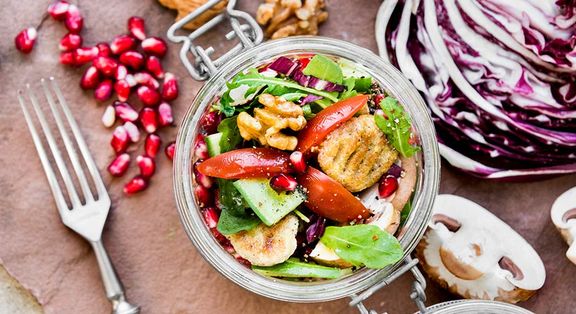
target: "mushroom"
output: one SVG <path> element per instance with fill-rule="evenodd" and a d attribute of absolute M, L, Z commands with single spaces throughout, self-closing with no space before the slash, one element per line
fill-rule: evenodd
<path fill-rule="evenodd" d="M 429 277 L 452 292 L 466 298 L 495 300 L 514 303 L 528 299 L 545 283 L 545 270 L 542 260 L 530 244 L 508 225 L 480 205 L 462 197 L 451 195 L 439 195 L 435 202 L 432 219 L 422 240 L 417 246 L 416 254 Z"/>
<path fill-rule="evenodd" d="M 566 253 L 566 257 L 573 263 L 576 264 L 576 242 L 574 241 L 576 238 L 576 187 L 574 187 L 565 192 L 557 198 L 552 207 L 551 212 L 551 217 L 554 224 L 568 244 L 569 248 Z"/>

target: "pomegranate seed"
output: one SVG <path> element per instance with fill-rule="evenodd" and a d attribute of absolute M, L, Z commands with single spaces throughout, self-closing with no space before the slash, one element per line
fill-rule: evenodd
<path fill-rule="evenodd" d="M 136 42 L 132 36 L 128 35 L 119 35 L 114 38 L 110 44 L 110 46 L 112 53 L 118 55 L 126 51 L 134 49 L 136 46 Z"/>
<path fill-rule="evenodd" d="M 386 198 L 392 195 L 398 188 L 398 181 L 395 177 L 391 176 L 386 176 L 386 177 L 382 179 L 380 183 L 378 188 L 379 192 L 379 196 L 382 198 Z"/>
<path fill-rule="evenodd" d="M 207 189 L 209 189 L 213 186 L 213 182 L 211 178 L 201 173 L 197 170 L 197 166 L 202 162 L 198 161 L 194 164 L 193 170 L 194 168 L 194 173 L 195 181 L 200 185 Z"/>
<path fill-rule="evenodd" d="M 76 50 L 76 49 L 81 47 L 82 43 L 82 38 L 79 34 L 67 33 L 61 40 L 59 45 L 59 49 L 62 51 L 67 52 Z"/>
<path fill-rule="evenodd" d="M 149 133 L 151 134 L 148 134 L 145 140 L 145 144 L 144 147 L 146 155 L 150 157 L 155 158 L 160 148 L 161 142 L 161 138 L 157 135 L 153 133 Z"/>
<path fill-rule="evenodd" d="M 124 80 L 128 74 L 128 70 L 125 65 L 120 64 L 116 69 L 115 76 L 113 77 L 117 80 Z"/>
<path fill-rule="evenodd" d="M 109 44 L 104 42 L 100 42 L 102 43 L 98 43 L 96 46 L 98 50 L 98 56 L 102 56 L 107 57 L 111 56 L 111 50 Z"/>
<path fill-rule="evenodd" d="M 70 4 L 67 11 L 64 23 L 65 23 L 65 27 L 67 28 L 70 33 L 78 33 L 82 30 L 83 26 L 83 19 L 77 6 L 73 4 Z"/>
<path fill-rule="evenodd" d="M 220 123 L 222 119 L 222 115 L 218 114 L 218 113 L 214 111 L 208 113 L 203 116 L 200 122 L 200 123 L 202 127 L 208 134 L 212 134 L 217 132 L 217 128 Z"/>
<path fill-rule="evenodd" d="M 109 127 L 113 126 L 116 120 L 116 111 L 113 105 L 108 105 L 103 115 L 101 120 L 104 126 L 109 128 Z"/>
<path fill-rule="evenodd" d="M 151 157 L 139 155 L 136 159 L 140 172 L 141 175 L 146 178 L 150 178 L 155 172 L 155 162 Z"/>
<path fill-rule="evenodd" d="M 86 69 L 86 70 L 81 78 L 80 83 L 81 88 L 86 89 L 93 89 L 97 87 L 99 85 L 100 81 L 100 76 L 98 71 L 95 66 L 91 66 Z"/>
<path fill-rule="evenodd" d="M 69 8 L 69 3 L 65 1 L 57 1 L 49 5 L 47 10 L 50 15 L 56 20 L 61 21 L 65 19 Z"/>
<path fill-rule="evenodd" d="M 385 98 L 385 95 L 381 94 L 378 94 L 374 96 L 374 101 L 378 108 L 380 106 L 380 102 Z"/>
<path fill-rule="evenodd" d="M 113 104 L 116 114 L 116 116 L 125 122 L 127 121 L 134 122 L 138 120 L 139 116 L 138 112 L 129 104 L 125 102 L 117 101 Z"/>
<path fill-rule="evenodd" d="M 196 138 L 194 149 L 194 153 L 197 158 L 201 160 L 208 159 L 209 157 L 207 146 L 204 139 L 204 135 L 198 134 Z"/>
<path fill-rule="evenodd" d="M 292 152 L 289 158 L 292 165 L 295 170 L 300 173 L 304 173 L 306 170 L 307 165 L 306 165 L 303 154 L 302 153 L 298 151 L 293 151 L 295 152 Z"/>
<path fill-rule="evenodd" d="M 146 69 L 155 76 L 155 77 L 160 79 L 164 77 L 164 71 L 159 58 L 155 56 L 152 55 L 147 57 L 146 62 Z"/>
<path fill-rule="evenodd" d="M 133 122 L 127 121 L 126 121 L 123 126 L 126 131 L 131 142 L 138 142 L 140 138 L 140 132 L 138 128 Z"/>
<path fill-rule="evenodd" d="M 126 153 L 121 153 L 123 154 L 118 155 L 109 165 L 107 168 L 108 172 L 113 176 L 118 177 L 122 176 L 127 170 L 129 166 L 130 162 L 130 155 Z"/>
<path fill-rule="evenodd" d="M 145 39 L 141 42 L 141 46 L 144 51 L 148 54 L 156 56 L 160 58 L 161 58 L 165 55 L 167 50 L 167 46 L 164 40 L 160 38 L 156 37 L 150 37 Z"/>
<path fill-rule="evenodd" d="M 144 40 L 146 38 L 145 29 L 144 19 L 140 18 L 142 17 L 133 16 L 128 19 L 128 29 L 131 34 L 136 38 L 140 40 Z"/>
<path fill-rule="evenodd" d="M 220 190 L 218 189 L 216 189 L 214 193 L 214 201 L 215 207 L 219 210 L 223 209 L 222 208 L 222 204 L 220 202 Z"/>
<path fill-rule="evenodd" d="M 218 219 L 219 221 L 219 216 L 215 208 L 213 207 L 208 207 L 203 210 L 202 211 L 203 217 L 207 226 L 211 229 L 217 227 Z"/>
<path fill-rule="evenodd" d="M 126 183 L 124 187 L 123 192 L 128 195 L 134 194 L 141 191 L 145 190 L 148 186 L 148 180 L 145 178 L 139 175 L 138 175 L 133 178 L 127 183 Z"/>
<path fill-rule="evenodd" d="M 140 115 L 140 121 L 142 125 L 146 132 L 150 133 L 154 133 L 157 129 L 158 124 L 156 111 L 155 110 L 151 108 L 146 107 L 141 110 Z"/>
<path fill-rule="evenodd" d="M 138 83 L 135 78 L 134 75 L 130 74 L 127 74 L 125 78 L 126 82 L 128 83 L 130 87 L 134 87 L 134 86 L 138 85 Z"/>
<path fill-rule="evenodd" d="M 134 78 L 137 83 L 143 85 L 147 86 L 154 89 L 158 89 L 160 85 L 156 79 L 150 74 L 145 72 L 141 72 L 134 74 Z"/>
<path fill-rule="evenodd" d="M 118 154 L 125 152 L 128 146 L 129 142 L 128 134 L 126 130 L 123 126 L 118 126 L 114 131 L 112 136 L 111 145 L 114 151 Z"/>
<path fill-rule="evenodd" d="M 127 100 L 129 96 L 131 91 L 131 87 L 127 81 L 122 79 L 123 80 L 118 80 L 114 85 L 114 89 L 117 94 L 119 100 L 121 101 L 125 101 Z"/>
<path fill-rule="evenodd" d="M 207 207 L 213 205 L 211 202 L 213 200 L 211 191 L 208 189 L 200 185 L 197 185 L 194 189 L 194 193 L 198 202 L 198 205 L 202 208 Z"/>
<path fill-rule="evenodd" d="M 173 122 L 173 117 L 172 110 L 171 106 L 167 103 L 166 102 L 162 102 L 158 107 L 158 121 L 160 126 L 167 126 L 172 124 Z"/>
<path fill-rule="evenodd" d="M 178 85 L 177 81 L 175 77 L 172 73 L 166 72 L 165 74 L 164 83 L 162 89 L 162 98 L 167 101 L 175 100 L 178 96 Z"/>
<path fill-rule="evenodd" d="M 118 62 L 115 60 L 109 57 L 97 56 L 93 61 L 93 65 L 104 75 L 110 77 L 114 77 L 115 74 L 118 66 Z"/>
<path fill-rule="evenodd" d="M 167 157 L 169 160 L 173 160 L 175 152 L 175 148 L 176 148 L 174 140 L 173 142 L 170 142 L 165 148 L 165 153 Z"/>
<path fill-rule="evenodd" d="M 274 190 L 278 192 L 289 191 L 293 191 L 295 190 L 297 186 L 297 182 L 295 178 L 291 176 L 284 174 L 279 174 L 281 175 L 274 176 L 270 181 L 270 185 Z"/>
<path fill-rule="evenodd" d="M 123 64 L 135 70 L 137 70 L 141 68 L 144 63 L 144 57 L 141 53 L 134 51 L 126 51 L 121 54 L 119 58 L 119 61 Z"/>
<path fill-rule="evenodd" d="M 156 90 L 149 87 L 150 86 L 142 85 L 144 86 L 140 86 L 137 90 L 137 94 L 142 103 L 146 106 L 153 106 L 159 103 L 160 101 L 160 94 Z"/>
<path fill-rule="evenodd" d="M 34 27 L 30 27 L 25 29 L 18 33 L 14 40 L 16 48 L 23 53 L 26 54 L 30 53 L 35 43 L 37 36 L 37 32 Z"/>
<path fill-rule="evenodd" d="M 97 47 L 82 47 L 77 49 L 76 50 L 76 61 L 75 59 L 76 64 L 81 65 L 89 62 L 94 60 L 98 55 L 99 51 Z"/>
<path fill-rule="evenodd" d="M 59 60 L 61 64 L 68 65 L 78 65 L 76 61 L 76 53 L 75 51 L 73 52 L 64 52 L 60 54 L 60 58 Z"/>
<path fill-rule="evenodd" d="M 106 79 L 99 84 L 94 91 L 94 96 L 96 100 L 101 101 L 105 101 L 109 99 L 111 97 L 113 89 L 113 84 L 111 80 L 110 79 Z"/>

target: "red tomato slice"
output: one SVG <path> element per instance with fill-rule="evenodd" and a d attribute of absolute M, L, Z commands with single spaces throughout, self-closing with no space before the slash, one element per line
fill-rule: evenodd
<path fill-rule="evenodd" d="M 298 133 L 298 142 L 296 150 L 301 152 L 305 155 L 309 152 L 312 147 L 317 145 L 326 138 L 329 133 L 354 116 L 367 102 L 369 98 L 367 95 L 359 95 L 340 101 L 319 112 L 315 117 L 308 121 L 303 130 Z"/>
<path fill-rule="evenodd" d="M 300 64 L 300 69 L 303 70 L 304 70 L 309 63 L 312 57 L 301 57 L 303 58 L 299 58 L 298 60 Z"/>
<path fill-rule="evenodd" d="M 308 192 L 308 197 L 305 202 L 308 208 L 320 216 L 342 223 L 351 221 L 360 218 L 368 218 L 371 214 L 358 199 L 342 185 L 319 170 L 312 167 L 308 167 L 306 172 L 298 176 L 298 183 Z"/>
<path fill-rule="evenodd" d="M 199 172 L 207 176 L 225 179 L 236 179 L 258 177 L 271 177 L 280 173 L 288 173 L 293 172 L 289 159 L 289 154 L 275 149 L 267 148 L 245 148 L 230 151 L 210 158 L 200 163 L 197 168 Z"/>

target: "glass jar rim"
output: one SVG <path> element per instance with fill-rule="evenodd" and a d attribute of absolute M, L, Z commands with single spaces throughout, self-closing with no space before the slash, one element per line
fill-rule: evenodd
<path fill-rule="evenodd" d="M 299 36 L 270 41 L 243 52 L 224 65 L 200 90 L 183 118 L 176 142 L 176 149 L 174 161 L 174 186 L 176 202 L 181 221 L 190 239 L 204 258 L 223 275 L 237 284 L 255 293 L 274 299 L 295 302 L 318 302 L 338 299 L 352 295 L 384 280 L 402 264 L 402 260 L 395 264 L 380 270 L 363 269 L 341 279 L 312 282 L 292 282 L 262 276 L 243 266 L 219 245 L 205 225 L 203 218 L 195 202 L 191 172 L 193 143 L 197 133 L 201 116 L 233 75 L 259 62 L 283 55 L 306 53 L 322 53 L 350 60 L 364 66 L 369 72 L 384 88 L 404 105 L 419 136 L 421 147 L 420 173 L 411 212 L 398 238 L 404 250 L 403 259 L 411 254 L 425 231 L 431 217 L 433 202 L 438 191 L 440 172 L 440 159 L 433 125 L 425 104 L 419 93 L 397 69 L 367 49 L 341 40 L 316 36 Z"/>

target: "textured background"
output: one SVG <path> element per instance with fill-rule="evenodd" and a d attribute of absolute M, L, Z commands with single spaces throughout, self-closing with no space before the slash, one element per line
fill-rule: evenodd
<path fill-rule="evenodd" d="M 0 261 L 11 275 L 32 292 L 48 313 L 108 313 L 109 305 L 103 293 L 95 260 L 89 246 L 60 223 L 42 170 L 16 100 L 16 90 L 28 82 L 52 75 L 58 79 L 100 168 L 113 200 L 113 206 L 104 236 L 109 252 L 126 287 L 128 299 L 142 306 L 144 313 L 356 313 L 347 307 L 347 300 L 318 304 L 291 304 L 269 300 L 246 291 L 226 280 L 204 262 L 185 235 L 177 216 L 172 193 L 170 163 L 162 157 L 149 192 L 126 199 L 121 192 L 122 185 L 133 173 L 122 179 L 113 179 L 103 170 L 113 155 L 108 145 L 111 133 L 99 123 L 104 104 L 98 104 L 90 94 L 77 88 L 81 70 L 66 68 L 58 64 L 58 42 L 65 32 L 63 26 L 51 20 L 45 20 L 40 29 L 38 42 L 32 54 L 24 57 L 15 50 L 12 39 L 19 30 L 27 26 L 39 24 L 49 1 L 28 0 L 10 1 L 2 0 L 0 26 L 0 139 Z M 520 305 L 539 313 L 567 313 L 576 307 L 572 279 L 576 277 L 576 267 L 563 258 L 566 246 L 549 219 L 549 209 L 554 199 L 562 192 L 576 184 L 576 175 L 532 183 L 515 184 L 484 182 L 464 176 L 444 167 L 441 191 L 465 196 L 489 208 L 526 238 L 541 255 L 547 270 L 547 283 L 536 296 Z M 133 15 L 145 16 L 149 35 L 163 35 L 173 20 L 174 14 L 151 0 L 91 1 L 77 1 L 85 17 L 85 29 L 82 34 L 86 44 L 91 45 L 124 32 L 127 18 Z M 322 35 L 338 38 L 375 50 L 373 30 L 376 11 L 380 2 L 375 0 L 349 1 L 328 0 L 330 15 L 328 22 L 321 28 Z M 371 298 L 367 305 L 381 312 L 410 313 L 416 309 L 408 297 L 411 280 L 410 276 L 405 276 Z M 201 85 L 190 78 L 178 62 L 176 46 L 171 46 L 164 67 L 180 77 L 181 95 L 175 104 L 177 118 L 181 116 Z M 430 304 L 454 298 L 431 284 L 427 290 Z M 14 291 L 14 284 L 1 275 L 0 291 Z M 241 0 L 240 8 L 254 13 L 258 2 Z M 12 313 L 9 308 L 0 304 L 0 313 Z M 165 138 L 175 137 L 175 128 L 166 132 Z"/>

